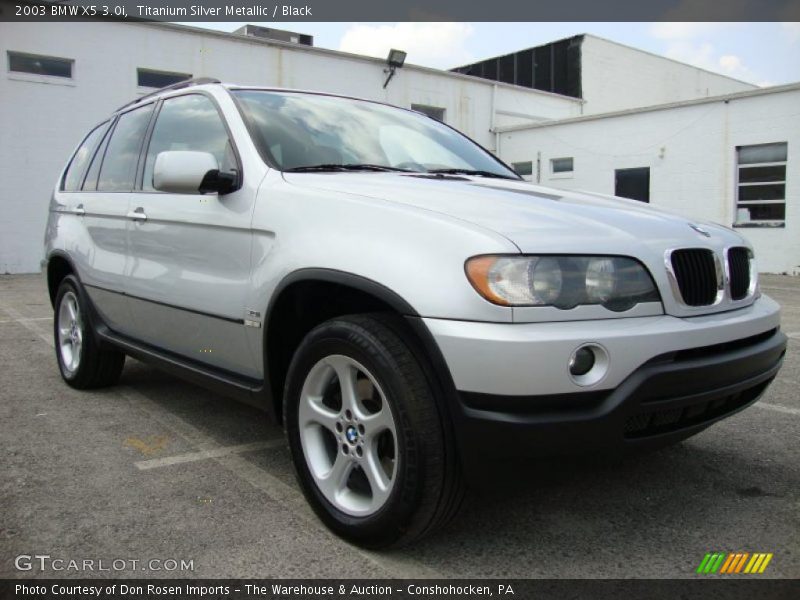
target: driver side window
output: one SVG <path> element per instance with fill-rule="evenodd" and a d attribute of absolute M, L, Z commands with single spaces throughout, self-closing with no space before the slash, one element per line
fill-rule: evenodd
<path fill-rule="evenodd" d="M 237 170 L 236 160 L 231 142 L 221 117 L 212 101 L 208 97 L 198 94 L 192 94 L 167 99 L 163 103 L 158 115 L 150 141 L 146 157 L 142 187 L 144 191 L 155 191 L 153 184 L 153 171 L 157 155 L 161 152 L 179 150 L 210 152 L 217 160 L 221 172 Z"/>

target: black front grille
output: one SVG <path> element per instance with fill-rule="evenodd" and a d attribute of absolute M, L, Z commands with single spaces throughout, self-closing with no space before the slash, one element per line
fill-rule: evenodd
<path fill-rule="evenodd" d="M 673 408 L 658 410 L 652 410 L 631 416 L 625 421 L 624 434 L 626 438 L 642 438 L 681 430 L 685 428 L 710 422 L 736 411 L 752 402 L 764 391 L 771 381 L 771 379 L 740 392 L 700 402 L 681 408 Z"/>
<path fill-rule="evenodd" d="M 749 289 L 751 276 L 750 269 L 750 265 L 749 250 L 744 247 L 735 247 L 728 250 L 728 263 L 730 287 L 730 292 L 732 300 L 740 300 L 746 297 Z"/>
<path fill-rule="evenodd" d="M 690 306 L 704 306 L 713 304 L 717 294 L 717 276 L 714 255 L 712 251 L 707 249 L 680 249 L 672 252 L 671 257 L 672 266 L 681 294 L 684 303 Z"/>

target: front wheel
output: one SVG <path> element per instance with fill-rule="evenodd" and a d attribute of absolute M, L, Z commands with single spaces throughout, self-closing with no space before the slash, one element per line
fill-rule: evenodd
<path fill-rule="evenodd" d="M 344 317 L 323 323 L 306 336 L 295 355 L 289 370 L 284 401 L 285 423 L 298 480 L 313 509 L 329 528 L 349 540 L 371 548 L 412 541 L 446 522 L 460 503 L 463 487 L 443 413 L 423 368 L 412 352 L 413 342 L 401 322 L 389 314 Z"/>

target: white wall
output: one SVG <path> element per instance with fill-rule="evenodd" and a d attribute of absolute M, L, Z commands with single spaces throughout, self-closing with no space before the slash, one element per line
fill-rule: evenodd
<path fill-rule="evenodd" d="M 311 89 L 375 99 L 406 107 L 416 103 L 446 108 L 446 121 L 487 147 L 494 148 L 493 125 L 505 125 L 545 118 L 564 118 L 580 114 L 581 102 L 564 97 L 410 65 L 400 70 L 384 91 L 383 61 L 317 49 L 268 43 L 250 38 L 171 25 L 100 22 L 81 23 L 0 23 L 0 97 L 3 103 L 0 112 L 0 180 L 4 181 L 3 217 L 0 221 L 0 272 L 38 272 L 48 200 L 58 173 L 85 133 L 121 105 L 146 91 L 136 87 L 136 69 L 140 67 L 214 77 L 234 83 Z M 7 50 L 75 59 L 74 80 L 20 75 L 7 72 Z M 498 108 L 518 116 L 499 115 L 495 123 L 492 118 L 493 101 Z"/>
<path fill-rule="evenodd" d="M 643 51 L 590 35 L 585 35 L 581 49 L 582 55 L 582 94 L 586 102 L 584 114 L 595 114 L 637 107 L 641 107 L 739 92 L 756 88 L 756 86 Z"/>
<path fill-rule="evenodd" d="M 533 161 L 535 170 L 537 154 L 541 152 L 542 184 L 562 188 L 614 194 L 614 169 L 650 166 L 650 187 L 651 203 L 680 213 L 691 219 L 708 220 L 731 226 L 734 220 L 736 169 L 735 146 L 775 142 L 788 142 L 786 197 L 786 228 L 742 228 L 736 229 L 754 244 L 760 271 L 800 274 L 800 100 L 800 88 L 786 91 L 734 99 L 612 117 L 604 117 L 509 132 L 501 134 L 501 157 L 508 162 Z M 566 177 L 549 173 L 550 158 L 574 157 L 574 174 Z"/>

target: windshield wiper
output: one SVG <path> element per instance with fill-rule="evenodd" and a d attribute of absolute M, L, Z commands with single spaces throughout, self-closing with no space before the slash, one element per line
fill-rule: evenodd
<path fill-rule="evenodd" d="M 364 164 L 351 163 L 345 164 L 338 164 L 333 163 L 329 164 L 324 164 L 301 166 L 286 169 L 287 172 L 331 171 L 356 171 L 360 170 L 369 171 L 408 172 L 413 172 L 407 169 L 400 168 L 383 165 L 371 164 L 364 163 Z"/>
<path fill-rule="evenodd" d="M 511 177 L 488 171 L 454 168 L 445 168 L 443 169 L 434 169 L 427 171 L 428 173 L 437 174 L 469 175 L 485 177 L 509 179 L 515 180 L 516 178 Z"/>

